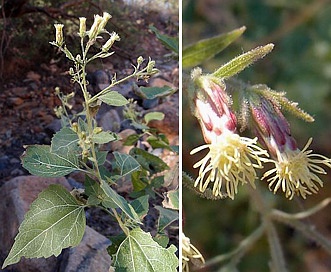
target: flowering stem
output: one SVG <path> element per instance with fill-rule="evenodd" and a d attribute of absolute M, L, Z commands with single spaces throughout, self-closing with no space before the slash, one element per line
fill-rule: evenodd
<path fill-rule="evenodd" d="M 260 214 L 262 218 L 262 222 L 264 223 L 266 233 L 268 240 L 272 262 L 272 271 L 279 272 L 284 272 L 288 271 L 286 265 L 286 264 L 281 246 L 276 229 L 272 221 L 272 217 L 270 215 L 272 210 L 268 204 L 263 197 L 259 189 L 260 188 L 253 189 L 249 187 L 249 191 L 251 199 L 254 203 L 257 210 Z"/>
<path fill-rule="evenodd" d="M 213 258 L 206 262 L 206 263 L 204 267 L 209 266 L 216 265 L 214 264 L 220 263 L 229 259 L 232 259 L 232 263 L 237 263 L 240 259 L 254 244 L 263 234 L 265 230 L 265 225 L 261 224 L 255 231 L 242 241 L 240 243 L 237 248 L 230 252 L 229 253 L 220 255 Z"/>
<path fill-rule="evenodd" d="M 308 239 L 312 240 L 321 246 L 331 255 L 331 244 L 330 240 L 325 237 L 315 230 L 315 226 L 306 224 L 307 223 L 302 222 L 295 217 L 295 215 L 291 215 L 281 212 L 277 211 L 273 211 L 271 215 L 273 219 L 288 225 L 298 230 L 304 234 Z M 319 205 L 310 210 L 310 213 L 314 208 L 316 212 L 317 210 L 316 208 L 325 202 L 326 201 L 324 201 Z M 330 199 L 325 199 L 328 200 Z"/>
<path fill-rule="evenodd" d="M 279 210 L 273 209 L 271 215 L 272 217 L 276 219 L 281 218 L 285 220 L 296 220 L 303 219 L 312 215 L 316 213 L 327 206 L 327 205 L 331 203 L 331 198 L 327 198 L 322 201 L 322 202 L 310 209 L 306 210 L 306 211 L 294 214 L 289 214 Z"/>

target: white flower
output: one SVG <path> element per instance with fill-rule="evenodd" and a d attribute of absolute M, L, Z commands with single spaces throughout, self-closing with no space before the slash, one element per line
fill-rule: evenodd
<path fill-rule="evenodd" d="M 184 233 L 182 233 L 182 244 L 181 242 L 182 248 L 182 271 L 187 272 L 189 271 L 189 266 L 188 262 L 191 261 L 192 261 L 193 264 L 198 265 L 200 266 L 204 264 L 205 262 L 203 257 L 197 248 L 192 245 L 189 238 L 184 235 Z"/>
<path fill-rule="evenodd" d="M 214 196 L 227 196 L 233 199 L 238 190 L 237 189 L 239 183 L 243 184 L 250 183 L 251 186 L 255 188 L 256 168 L 262 168 L 262 162 L 268 154 L 268 153 L 257 145 L 257 138 L 253 139 L 242 137 L 235 133 L 227 131 L 220 135 L 211 143 L 193 149 L 190 154 L 194 154 L 204 149 L 209 149 L 208 154 L 200 161 L 194 164 L 194 168 L 200 167 L 199 175 L 194 184 L 195 187 L 199 186 L 199 190 L 203 192 L 210 186 L 212 186 L 212 191 Z M 224 186 L 225 188 L 226 194 L 224 194 Z"/>
<path fill-rule="evenodd" d="M 323 183 L 321 179 L 316 174 L 327 174 L 325 170 L 317 164 L 321 164 L 331 168 L 331 160 L 328 158 L 319 154 L 311 154 L 313 150 L 307 150 L 312 141 L 311 137 L 302 151 L 299 149 L 294 150 L 288 149 L 283 152 L 277 152 L 277 160 L 269 160 L 275 164 L 275 168 L 268 171 L 264 174 L 262 179 L 266 178 L 269 183 L 269 189 L 276 193 L 280 187 L 283 192 L 284 192 L 287 198 L 292 199 L 295 194 L 301 195 L 305 199 L 307 195 L 318 192 L 319 188 L 317 184 L 322 187 Z"/>

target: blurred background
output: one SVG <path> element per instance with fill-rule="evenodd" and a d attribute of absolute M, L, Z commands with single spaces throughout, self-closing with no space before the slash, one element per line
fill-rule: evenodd
<path fill-rule="evenodd" d="M 264 45 L 271 42 L 275 44 L 274 50 L 264 58 L 242 72 L 236 77 L 252 84 L 266 84 L 274 90 L 287 92 L 287 97 L 291 100 L 298 102 L 300 107 L 315 117 L 315 123 L 309 123 L 296 119 L 285 113 L 291 124 L 292 134 L 296 139 L 301 150 L 309 138 L 313 137 L 311 148 L 315 152 L 331 157 L 331 29 L 331 2 L 324 0 L 295 0 L 291 1 L 281 0 L 206 0 L 184 0 L 183 5 L 183 46 L 226 32 L 242 26 L 247 28 L 242 37 L 214 58 L 205 62 L 201 66 L 205 73 L 212 72 L 230 59 L 259 45 Z M 258 214 L 253 210 L 245 187 L 239 187 L 239 193 L 234 200 L 229 199 L 214 201 L 202 199 L 183 188 L 184 224 L 184 232 L 199 249 L 207 260 L 218 255 L 231 251 L 260 224 Z M 290 271 L 331 271 L 331 256 L 301 234 L 282 224 L 276 224 Z M 200 153 L 194 156 L 188 155 L 191 149 L 204 144 L 198 123 L 191 115 L 184 90 L 183 96 L 183 169 L 196 179 L 197 173 L 191 166 L 200 159 Z M 290 202 L 281 194 L 274 195 L 269 192 L 265 183 L 257 181 L 268 200 L 278 209 L 291 213 L 305 210 L 331 195 L 331 174 L 322 177 L 324 184 L 317 195 L 309 196 L 307 200 L 294 199 Z M 269 251 L 267 241 L 263 238 L 240 260 L 239 271 L 268 271 Z M 331 238 L 331 208 L 330 206 L 305 221 L 313 224 L 326 237 Z M 220 271 L 221 266 L 203 270 L 204 271 Z M 184 71 L 184 75 L 189 75 L 190 71 Z"/>

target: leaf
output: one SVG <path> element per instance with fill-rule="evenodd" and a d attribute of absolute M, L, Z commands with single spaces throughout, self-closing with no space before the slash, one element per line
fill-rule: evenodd
<path fill-rule="evenodd" d="M 105 194 L 101 188 L 98 182 L 97 182 L 91 178 L 87 175 L 85 177 L 84 187 L 85 185 L 85 194 L 88 196 L 87 205 L 99 205 L 105 196 Z"/>
<path fill-rule="evenodd" d="M 167 47 L 171 50 L 177 54 L 179 53 L 179 39 L 176 37 L 171 37 L 167 35 L 161 34 L 158 29 L 157 29 L 153 26 L 148 27 L 153 31 L 158 39 L 159 40 Z"/>
<path fill-rule="evenodd" d="M 220 78 L 225 79 L 237 74 L 252 64 L 259 59 L 263 58 L 266 55 L 270 52 L 271 52 L 274 46 L 273 44 L 269 44 L 267 45 L 258 47 L 243 54 L 233 59 L 221 67 L 211 75 Z"/>
<path fill-rule="evenodd" d="M 169 169 L 168 165 L 161 159 L 158 157 L 146 151 L 139 148 L 132 148 L 130 151 L 130 155 L 134 156 L 134 157 L 139 163 L 142 167 L 152 173 L 156 173 Z"/>
<path fill-rule="evenodd" d="M 174 152 L 178 152 L 177 151 L 174 147 L 169 145 L 168 139 L 166 137 L 162 137 L 166 135 L 160 134 L 157 137 L 153 135 L 150 136 L 146 139 L 148 143 L 152 146 L 153 149 L 158 148 L 164 148 Z"/>
<path fill-rule="evenodd" d="M 148 112 L 148 113 L 144 115 L 144 119 L 147 125 L 150 121 L 155 120 L 163 120 L 165 115 L 164 113 L 160 112 Z"/>
<path fill-rule="evenodd" d="M 108 153 L 108 151 L 97 151 L 96 154 L 97 161 L 98 165 L 103 165 L 105 163 Z"/>
<path fill-rule="evenodd" d="M 2 268 L 18 262 L 21 257 L 32 258 L 49 257 L 53 255 L 57 256 L 61 253 L 62 249 L 72 246 L 77 246 L 80 242 L 84 233 L 86 225 L 86 220 L 83 206 L 78 205 L 74 197 L 62 186 L 53 184 L 39 194 L 38 198 L 31 204 L 30 209 L 25 216 L 24 220 L 19 228 L 19 233 L 15 238 L 15 242 L 4 263 Z"/>
<path fill-rule="evenodd" d="M 138 141 L 140 139 L 141 135 L 137 134 L 131 134 L 133 135 L 129 135 L 125 140 L 123 144 L 123 145 L 128 146 L 135 145 Z"/>
<path fill-rule="evenodd" d="M 138 272 L 142 271 L 147 272 L 175 272 L 179 262 L 175 254 L 177 248 L 173 245 L 166 249 L 153 240 L 150 234 L 145 232 L 139 228 L 131 230 L 129 234 L 120 246 L 116 255 L 114 265 L 116 267 L 116 271 Z"/>
<path fill-rule="evenodd" d="M 131 205 L 139 216 L 140 218 L 144 218 L 143 217 L 148 214 L 147 213 L 149 208 L 148 198 L 149 199 L 148 195 L 144 195 L 136 199 L 131 202 Z"/>
<path fill-rule="evenodd" d="M 141 97 L 145 99 L 152 99 L 159 98 L 163 97 L 168 96 L 176 92 L 176 90 L 169 86 L 165 86 L 161 87 L 140 87 L 136 89 L 135 88 L 135 93 Z"/>
<path fill-rule="evenodd" d="M 32 146 L 27 146 L 26 150 L 21 157 L 24 168 L 28 170 L 31 174 L 44 177 L 61 177 L 66 175 L 76 170 L 80 170 L 79 167 L 78 157 L 75 154 L 71 153 L 64 155 L 52 153 L 50 151 L 50 146 L 46 145 L 30 145 Z M 63 152 L 66 149 L 62 149 Z"/>
<path fill-rule="evenodd" d="M 134 221 L 138 223 L 140 223 L 140 220 L 138 215 L 130 204 L 121 196 L 115 191 L 103 180 L 101 180 L 101 185 L 100 185 L 106 195 L 106 197 L 109 199 L 106 199 L 116 204 L 118 208 L 119 208 L 129 217 Z"/>
<path fill-rule="evenodd" d="M 73 153 L 79 153 L 81 149 L 80 148 L 78 144 L 79 139 L 77 133 L 72 130 L 73 129 L 66 127 L 64 127 L 54 135 L 52 139 L 51 144 L 50 152 L 55 153 L 61 155 L 68 156 L 68 154 Z"/>
<path fill-rule="evenodd" d="M 101 101 L 111 106 L 122 106 L 127 104 L 128 102 L 128 100 L 122 95 L 116 91 L 110 91 L 98 97 Z"/>
<path fill-rule="evenodd" d="M 121 177 L 122 176 L 124 176 L 133 172 L 139 169 L 140 168 L 140 164 L 131 156 L 127 154 L 117 152 L 113 152 L 117 165 L 119 168 Z"/>
<path fill-rule="evenodd" d="M 246 28 L 244 26 L 233 31 L 224 34 L 200 41 L 183 49 L 182 58 L 182 68 L 189 68 L 201 64 L 202 62 L 211 58 L 226 48 L 230 44 L 235 40 L 242 35 Z"/>
<path fill-rule="evenodd" d="M 179 216 L 178 211 L 170 210 L 171 209 L 166 209 L 160 206 L 156 206 L 155 208 L 159 211 L 160 214 L 158 220 L 158 232 L 161 232 L 168 226 L 179 219 Z"/>
<path fill-rule="evenodd" d="M 172 190 L 168 191 L 165 195 L 165 198 L 162 202 L 163 207 L 165 208 L 179 210 L 179 193 L 178 189 L 176 190 Z"/>
<path fill-rule="evenodd" d="M 95 143 L 100 144 L 104 144 L 118 139 L 118 137 L 116 137 L 116 134 L 108 131 L 101 131 L 101 132 L 92 136 L 92 141 Z"/>

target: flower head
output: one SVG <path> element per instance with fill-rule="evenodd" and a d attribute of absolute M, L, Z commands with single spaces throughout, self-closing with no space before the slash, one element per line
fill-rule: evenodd
<path fill-rule="evenodd" d="M 291 136 L 290 126 L 286 119 L 280 110 L 280 106 L 272 100 L 262 95 L 258 95 L 249 101 L 255 130 L 260 140 L 268 149 L 273 159 L 267 160 L 276 166 L 264 174 L 262 179 L 266 179 L 269 183 L 269 189 L 276 193 L 280 187 L 287 198 L 292 199 L 295 194 L 301 195 L 304 199 L 308 195 L 318 192 L 318 185 L 322 187 L 323 183 L 317 174 L 326 174 L 326 171 L 319 165 L 323 165 L 331 168 L 331 160 L 319 154 L 312 154 L 312 150 L 307 150 L 313 139 L 310 138 L 303 150 L 298 149 L 295 139 Z"/>
<path fill-rule="evenodd" d="M 189 270 L 189 266 L 188 262 L 191 261 L 192 261 L 193 264 L 200 266 L 205 262 L 203 257 L 197 248 L 192 245 L 189 238 L 184 235 L 184 233 L 182 233 L 182 271 L 188 272 Z"/>
<path fill-rule="evenodd" d="M 295 194 L 300 195 L 305 199 L 308 194 L 316 193 L 319 189 L 318 185 L 322 187 L 323 183 L 321 179 L 316 174 L 326 174 L 326 171 L 319 165 L 323 165 L 331 168 L 331 160 L 319 154 L 312 154 L 312 150 L 307 150 L 312 141 L 311 137 L 302 151 L 297 148 L 294 150 L 287 148 L 282 152 L 278 150 L 277 153 L 277 160 L 269 160 L 274 163 L 275 167 L 264 174 L 262 179 L 266 178 L 269 183 L 269 189 L 276 193 L 280 187 L 283 192 L 284 192 L 287 198 L 292 199 Z"/>
<path fill-rule="evenodd" d="M 262 168 L 263 157 L 268 155 L 266 151 L 257 146 L 257 138 L 251 139 L 245 137 L 241 137 L 237 134 L 229 131 L 223 133 L 219 136 L 211 143 L 196 148 L 191 151 L 192 155 L 204 149 L 209 149 L 209 151 L 205 157 L 193 166 L 195 168 L 200 167 L 199 171 L 199 175 L 194 184 L 195 187 L 199 186 L 199 190 L 203 192 L 210 186 L 212 186 L 212 191 L 214 196 L 227 196 L 233 199 L 238 190 L 237 189 L 239 183 L 244 184 L 248 183 L 255 188 L 254 182 L 256 178 L 256 168 Z"/>

